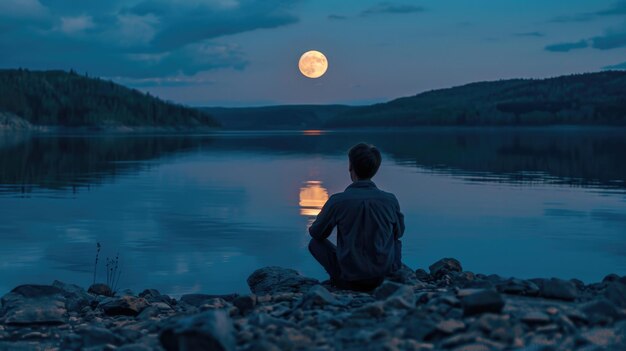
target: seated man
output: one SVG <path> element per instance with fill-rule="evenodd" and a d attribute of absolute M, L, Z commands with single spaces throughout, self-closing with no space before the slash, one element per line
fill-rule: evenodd
<path fill-rule="evenodd" d="M 332 195 L 308 230 L 313 239 L 309 243 L 309 250 L 314 257 L 324 268 L 330 276 L 331 284 L 340 288 L 365 291 L 372 290 L 382 283 L 385 276 L 400 268 L 401 264 L 401 243 L 399 239 L 403 234 L 405 228 L 403 215 L 400 211 L 399 203 L 394 195 L 378 189 L 371 179 L 377 172 L 381 163 L 381 155 L 378 149 L 371 145 L 360 143 L 351 148 L 348 154 L 350 175 L 353 182 L 344 192 Z M 337 229 L 337 247 L 327 239 L 336 225 Z"/>

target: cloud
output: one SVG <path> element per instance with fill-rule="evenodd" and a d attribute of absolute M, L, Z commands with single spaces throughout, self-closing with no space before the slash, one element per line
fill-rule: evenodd
<path fill-rule="evenodd" d="M 293 5 L 300 0 L 121 0 L 68 2 L 64 0 L 0 0 L 0 19 L 3 29 L 0 34 L 0 67 L 26 67 L 36 69 L 75 69 L 80 72 L 86 71 L 95 76 L 120 77 L 162 84 L 172 77 L 193 76 L 200 72 L 221 68 L 244 69 L 248 62 L 241 48 L 236 45 L 220 43 L 221 38 L 228 35 L 289 25 L 297 22 L 298 18 L 291 13 Z M 185 80 L 175 78 L 179 83 Z"/>
<path fill-rule="evenodd" d="M 608 70 L 626 70 L 626 62 L 622 62 L 622 63 L 614 65 L 603 67 L 603 69 Z"/>
<path fill-rule="evenodd" d="M 61 17 L 61 23 L 60 30 L 67 34 L 76 34 L 85 31 L 94 27 L 93 17 L 85 15 L 74 17 Z"/>
<path fill-rule="evenodd" d="M 623 15 L 626 15 L 626 1 L 622 0 L 615 3 L 611 8 L 604 10 L 596 12 L 595 14 L 601 16 Z"/>
<path fill-rule="evenodd" d="M 406 14 L 423 12 L 425 11 L 424 7 L 406 4 L 396 4 L 387 2 L 383 2 L 373 6 L 361 12 L 361 15 L 364 16 L 382 14 Z"/>
<path fill-rule="evenodd" d="M 604 35 L 593 37 L 591 40 L 593 48 L 601 50 L 608 50 L 617 48 L 626 47 L 626 28 L 620 30 L 608 30 Z"/>
<path fill-rule="evenodd" d="M 298 18 L 284 10 L 284 5 L 294 1 L 269 0 L 243 1 L 238 3 L 221 1 L 204 1 L 168 2 L 161 0 L 147 0 L 127 9 L 125 12 L 139 16 L 153 15 L 161 21 L 160 29 L 152 39 L 152 44 L 155 48 L 166 50 L 203 40 L 260 29 L 274 28 L 291 24 L 298 22 Z"/>
<path fill-rule="evenodd" d="M 0 3 L 0 18 L 4 17 L 9 18 L 38 18 L 47 15 L 47 9 L 37 0 L 2 0 Z"/>
<path fill-rule="evenodd" d="M 602 10 L 593 12 L 583 13 L 572 15 L 560 16 L 553 18 L 550 22 L 562 23 L 575 22 L 585 22 L 589 21 L 605 16 L 613 16 L 626 15 L 626 0 L 622 0 L 613 4 L 613 6 L 609 8 Z"/>
<path fill-rule="evenodd" d="M 589 45 L 586 40 L 580 40 L 582 41 L 575 42 L 559 43 L 546 46 L 545 49 L 546 51 L 555 52 L 568 52 L 572 50 L 585 48 L 589 46 Z"/>
<path fill-rule="evenodd" d="M 545 35 L 545 34 L 541 32 L 534 31 L 532 32 L 526 32 L 518 33 L 514 33 L 514 36 L 521 37 L 544 37 Z"/>

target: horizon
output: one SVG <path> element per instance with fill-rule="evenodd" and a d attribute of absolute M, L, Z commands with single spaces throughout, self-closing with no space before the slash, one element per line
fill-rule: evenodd
<path fill-rule="evenodd" d="M 435 3 L 419 1 L 348 1 L 338 4 L 327 1 L 186 0 L 182 1 L 142 0 L 73 4 L 63 0 L 8 0 L 0 3 L 0 47 L 5 54 L 0 59 L 0 68 L 54 69 L 73 70 L 113 81 L 187 106 L 246 107 L 343 104 L 356 106 L 379 103 L 428 91 L 478 82 L 519 78 L 536 79 L 611 69 L 625 69 L 626 1 L 558 1 L 547 3 L 536 0 L 520 3 L 513 1 L 467 3 L 453 0 Z M 319 50 L 328 57 L 329 67 L 326 75 L 316 79 L 305 78 L 298 72 L 297 59 L 307 50 Z"/>

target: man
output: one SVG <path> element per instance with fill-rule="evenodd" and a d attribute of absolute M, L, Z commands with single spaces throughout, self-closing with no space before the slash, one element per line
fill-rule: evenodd
<path fill-rule="evenodd" d="M 378 189 L 371 179 L 377 172 L 381 163 L 381 155 L 376 146 L 360 143 L 351 148 L 348 154 L 350 178 L 353 182 L 344 192 L 335 194 L 330 197 L 309 229 L 312 239 L 309 245 L 309 250 L 314 257 L 324 268 L 330 276 L 331 284 L 340 288 L 363 291 L 372 290 L 382 283 L 385 276 L 400 268 L 401 262 L 401 238 L 405 230 L 404 217 L 400 210 L 398 201 L 394 195 Z M 337 247 L 327 239 L 336 225 L 337 229 Z"/>

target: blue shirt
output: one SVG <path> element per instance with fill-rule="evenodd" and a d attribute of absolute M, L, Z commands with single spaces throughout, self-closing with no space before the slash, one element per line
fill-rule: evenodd
<path fill-rule="evenodd" d="M 328 238 L 335 226 L 337 227 L 337 256 L 343 280 L 350 281 L 383 277 L 392 272 L 396 256 L 399 252 L 396 247 L 400 248 L 398 239 L 403 235 L 405 228 L 403 215 L 400 211 L 399 202 L 393 194 L 379 190 L 371 180 L 361 180 L 353 183 L 346 188 L 344 192 L 332 195 L 326 203 L 309 229 L 309 233 L 313 238 L 321 240 Z"/>

